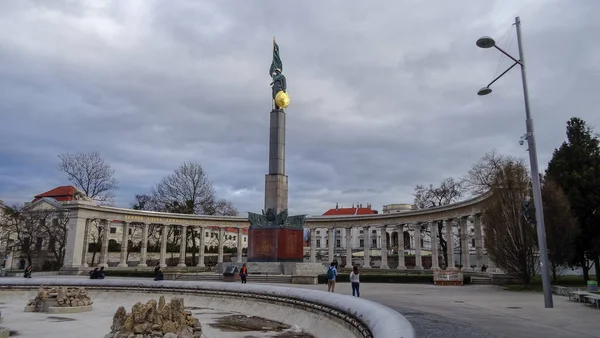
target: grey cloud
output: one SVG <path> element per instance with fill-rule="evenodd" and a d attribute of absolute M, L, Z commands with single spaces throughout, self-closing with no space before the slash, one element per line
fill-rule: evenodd
<path fill-rule="evenodd" d="M 16 201 L 67 182 L 56 169 L 57 153 L 97 149 L 113 164 L 121 185 L 118 195 L 119 205 L 128 206 L 135 193 L 144 192 L 185 160 L 202 162 L 219 193 L 234 202 L 240 211 L 259 211 L 263 203 L 264 176 L 267 170 L 270 93 L 267 70 L 271 55 L 271 38 L 275 34 L 280 46 L 292 102 L 288 110 L 287 150 L 291 213 L 320 214 L 336 204 L 371 203 L 379 210 L 384 203 L 411 203 L 414 185 L 436 183 L 446 177 L 463 175 L 471 164 L 491 148 L 525 158 L 527 154 L 517 141 L 525 130 L 520 73 L 515 69 L 495 85 L 493 95 L 478 98 L 475 91 L 493 79 L 500 53 L 478 49 L 473 42 L 481 35 L 504 36 L 516 13 L 522 17 L 531 95 L 542 168 L 564 137 L 565 121 L 574 114 L 600 126 L 595 110 L 600 72 L 596 61 L 600 50 L 591 43 L 600 27 L 594 15 L 600 5 L 592 0 L 569 3 L 540 1 L 477 1 L 449 2 L 379 1 L 276 2 L 277 1 L 150 1 L 88 2 L 56 1 L 4 2 L 0 3 L 0 175 L 0 200 Z M 516 55 L 516 42 L 509 51 Z"/>

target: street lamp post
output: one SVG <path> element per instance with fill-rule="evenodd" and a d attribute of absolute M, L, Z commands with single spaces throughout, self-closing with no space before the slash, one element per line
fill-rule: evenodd
<path fill-rule="evenodd" d="M 540 179 L 538 165 L 537 152 L 534 134 L 533 120 L 531 116 L 525 66 L 525 62 L 521 35 L 520 18 L 516 16 L 515 21 L 519 52 L 519 61 L 497 46 L 491 37 L 483 37 L 477 40 L 476 45 L 481 48 L 490 48 L 494 47 L 514 61 L 514 64 L 501 74 L 485 87 L 481 88 L 478 92 L 478 95 L 486 95 L 492 92 L 490 86 L 505 74 L 518 64 L 521 68 L 522 81 L 526 116 L 526 133 L 524 137 L 528 143 L 530 164 L 532 177 L 533 199 L 535 209 L 540 262 L 544 297 L 545 308 L 553 308 L 553 303 L 549 272 L 549 266 L 543 208 L 540 184 Z"/>

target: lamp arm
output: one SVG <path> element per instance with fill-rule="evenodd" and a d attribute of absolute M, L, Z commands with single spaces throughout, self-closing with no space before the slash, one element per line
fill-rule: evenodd
<path fill-rule="evenodd" d="M 504 54 L 515 62 L 521 65 L 522 65 L 522 62 L 516 59 L 499 47 L 495 45 L 494 47 L 500 51 L 500 52 Z"/>
<path fill-rule="evenodd" d="M 517 61 L 507 69 L 497 77 L 491 82 L 487 85 L 488 88 L 499 79 L 518 64 L 522 64 L 518 61 Z"/>

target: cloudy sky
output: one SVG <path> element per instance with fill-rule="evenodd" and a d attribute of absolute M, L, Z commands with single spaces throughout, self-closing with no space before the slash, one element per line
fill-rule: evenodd
<path fill-rule="evenodd" d="M 271 60 L 272 36 L 277 36 L 292 105 L 287 109 L 287 166 L 290 213 L 320 214 L 339 203 L 343 206 L 371 203 L 376 210 L 389 203 L 412 203 L 414 185 L 436 183 L 444 178 L 461 176 L 486 152 L 494 148 L 502 153 L 526 157 L 526 148 L 517 143 L 525 128 L 521 78 L 517 67 L 493 86 L 494 92 L 483 98 L 475 93 L 511 64 L 498 51 L 477 49 L 475 42 L 480 35 L 490 35 L 513 54 L 518 54 L 513 17 L 521 15 L 533 115 L 535 120 L 540 166 L 544 169 L 553 151 L 564 139 L 565 121 L 575 115 L 600 128 L 597 97 L 600 90 L 600 46 L 595 42 L 600 31 L 600 1 L 588 0 L 334 1 L 269 1 L 265 0 L 173 1 L 22 1 L 0 1 L 0 199 L 9 204 L 31 200 L 32 196 L 68 182 L 58 168 L 58 153 L 98 150 L 115 170 L 120 184 L 117 193 L 118 206 L 129 207 L 135 193 L 146 193 L 159 179 L 187 160 L 202 163 L 220 196 L 231 199 L 240 212 L 259 211 L 263 207 L 264 177 L 268 169 L 268 136 L 271 101 L 268 70 Z"/>

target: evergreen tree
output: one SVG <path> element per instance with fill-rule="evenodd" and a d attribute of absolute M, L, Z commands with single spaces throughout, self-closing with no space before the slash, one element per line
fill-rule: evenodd
<path fill-rule="evenodd" d="M 568 121 L 566 130 L 567 140 L 555 151 L 546 171 L 546 175 L 560 186 L 566 194 L 570 203 L 572 211 L 578 222 L 580 230 L 575 242 L 575 256 L 573 264 L 582 267 L 585 281 L 589 280 L 589 269 L 588 260 L 594 260 L 597 278 L 600 273 L 598 267 L 600 251 L 600 210 L 596 210 L 600 207 L 600 143 L 596 134 L 582 119 L 574 117 Z"/>

